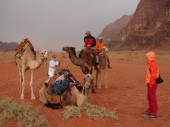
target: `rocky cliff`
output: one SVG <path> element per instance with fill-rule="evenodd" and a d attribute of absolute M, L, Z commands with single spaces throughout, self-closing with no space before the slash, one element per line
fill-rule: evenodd
<path fill-rule="evenodd" d="M 126 26 L 127 26 L 128 23 L 132 17 L 132 16 L 125 15 L 123 16 L 119 19 L 118 19 L 112 23 L 111 23 L 105 27 L 103 29 L 100 35 L 98 36 L 102 36 L 105 42 L 109 42 L 113 40 L 114 38 L 120 31 L 122 29 Z"/>
<path fill-rule="evenodd" d="M 11 42 L 9 43 L 5 42 L 1 42 L 0 40 L 0 51 L 14 51 L 15 49 L 18 45 L 18 43 L 16 42 Z"/>
<path fill-rule="evenodd" d="M 127 25 L 127 26 L 120 30 L 120 31 L 117 35 L 113 35 L 114 37 L 108 44 L 108 45 L 111 49 L 120 50 L 132 50 L 153 49 L 158 49 L 169 50 L 170 48 L 170 0 L 141 0 L 137 7 L 135 12 L 133 16 Z"/>

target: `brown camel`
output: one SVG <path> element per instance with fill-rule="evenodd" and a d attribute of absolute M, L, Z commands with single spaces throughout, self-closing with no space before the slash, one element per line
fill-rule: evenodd
<path fill-rule="evenodd" d="M 92 56 L 88 53 L 85 52 L 85 54 L 84 52 L 81 58 L 78 58 L 76 54 L 75 47 L 63 47 L 63 48 L 62 50 L 67 52 L 69 55 L 69 57 L 72 63 L 77 66 L 80 66 L 82 70 L 83 74 L 88 74 L 88 73 L 92 74 L 93 67 L 94 63 L 93 65 L 93 60 Z"/>
<path fill-rule="evenodd" d="M 81 56 L 81 58 L 78 58 L 76 54 L 75 47 L 65 47 L 64 46 L 63 51 L 66 51 L 69 55 L 69 59 L 70 57 L 71 62 L 77 66 L 80 66 L 82 70 L 83 74 L 92 74 L 93 68 L 94 65 L 95 67 L 95 62 L 94 58 L 90 53 L 90 49 L 85 50 Z M 92 87 L 92 92 L 95 93 L 94 87 L 93 89 Z M 97 76 L 98 70 L 97 68 L 96 71 L 96 76 Z M 96 78 L 96 84 L 97 82 L 97 77 Z"/>
<path fill-rule="evenodd" d="M 28 43 L 23 47 L 24 49 L 24 50 L 21 56 L 19 57 L 15 56 L 16 63 L 19 69 L 20 80 L 21 88 L 21 94 L 20 99 L 24 99 L 24 94 L 25 78 L 25 72 L 30 69 L 31 71 L 31 78 L 30 82 L 31 92 L 31 99 L 35 99 L 34 93 L 33 90 L 33 81 L 34 73 L 35 69 L 39 68 L 42 64 L 43 60 L 44 62 L 45 56 L 46 51 L 40 51 L 36 57 L 34 54 L 34 53 L 31 48 L 29 44 Z"/>

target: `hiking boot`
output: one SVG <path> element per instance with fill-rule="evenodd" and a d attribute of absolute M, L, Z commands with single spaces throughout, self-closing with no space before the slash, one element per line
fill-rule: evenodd
<path fill-rule="evenodd" d="M 145 115 L 149 115 L 149 113 L 150 112 L 146 111 L 142 113 Z"/>
<path fill-rule="evenodd" d="M 147 115 L 146 118 L 156 118 L 156 115 Z"/>

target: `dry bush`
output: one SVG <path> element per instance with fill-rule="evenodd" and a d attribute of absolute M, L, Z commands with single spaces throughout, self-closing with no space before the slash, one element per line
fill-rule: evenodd
<path fill-rule="evenodd" d="M 0 52 L 0 59 L 4 57 L 5 53 L 4 52 Z"/>
<path fill-rule="evenodd" d="M 45 127 L 49 126 L 47 119 L 46 120 L 45 116 L 39 114 L 39 110 L 38 109 L 34 109 L 31 105 L 21 102 L 16 102 L 11 98 L 5 97 L 1 97 L 0 100 L 0 126 L 4 126 L 6 122 L 7 122 L 11 120 L 16 120 L 17 123 L 19 127 Z"/>
<path fill-rule="evenodd" d="M 77 117 L 81 117 L 82 113 L 82 109 L 80 107 L 74 106 L 65 106 L 64 108 L 66 109 L 63 114 L 63 116 L 65 119 L 69 119 Z"/>
<path fill-rule="evenodd" d="M 15 63 L 15 52 L 5 52 L 3 56 L 3 62 L 8 63 Z"/>
<path fill-rule="evenodd" d="M 88 103 L 84 104 L 85 105 L 79 107 L 73 106 L 66 106 L 65 109 L 66 109 L 63 114 L 63 116 L 65 119 L 69 119 L 77 117 L 81 117 L 82 113 L 85 111 L 87 116 L 89 117 L 87 118 L 94 119 L 98 119 L 107 118 L 116 119 L 118 118 L 116 114 L 116 111 L 115 110 L 112 112 L 103 107 L 98 105 L 94 105 Z"/>
<path fill-rule="evenodd" d="M 108 110 L 104 107 L 96 105 L 95 105 L 88 104 L 84 105 L 85 110 L 86 108 L 86 113 L 89 118 L 92 119 L 97 119 L 106 118 L 117 119 L 116 110 L 115 110 L 112 112 Z"/>

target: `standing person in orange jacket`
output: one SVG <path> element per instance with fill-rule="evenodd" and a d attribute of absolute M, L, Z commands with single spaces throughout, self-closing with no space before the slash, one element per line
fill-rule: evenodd
<path fill-rule="evenodd" d="M 104 41 L 103 43 L 103 38 L 101 37 L 99 37 L 99 40 L 96 44 L 96 50 L 98 54 L 100 53 L 102 48 L 106 48 L 105 43 Z M 111 68 L 110 63 L 109 56 L 108 58 L 107 53 L 106 55 L 108 64 L 108 68 Z"/>
<path fill-rule="evenodd" d="M 149 51 L 151 52 L 146 53 L 146 57 L 148 66 L 147 68 L 146 75 L 147 91 L 147 95 L 149 107 L 148 108 L 144 113 L 144 115 L 148 118 L 156 118 L 157 112 L 157 107 L 156 92 L 157 88 L 156 79 L 157 78 L 159 74 L 159 70 L 157 64 L 156 65 L 155 53 L 153 51 Z"/>

